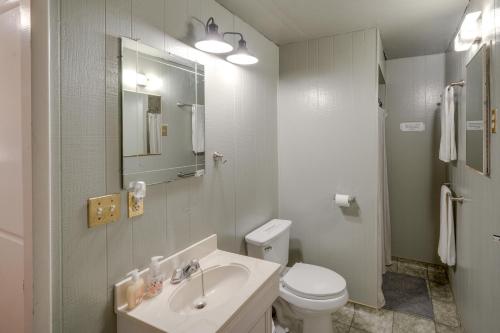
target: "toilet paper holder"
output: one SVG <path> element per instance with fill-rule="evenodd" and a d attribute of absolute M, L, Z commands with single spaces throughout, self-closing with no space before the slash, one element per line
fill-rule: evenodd
<path fill-rule="evenodd" d="M 346 207 L 346 203 L 349 206 L 356 202 L 356 197 L 354 196 L 348 195 L 346 194 L 336 193 L 334 199 L 335 202 L 338 206 L 342 207 Z M 346 201 L 347 198 L 347 203 Z"/>

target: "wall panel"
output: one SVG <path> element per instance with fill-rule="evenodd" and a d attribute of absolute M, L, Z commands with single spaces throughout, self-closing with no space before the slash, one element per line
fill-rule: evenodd
<path fill-rule="evenodd" d="M 500 195 L 500 138 L 497 133 L 491 136 L 491 177 L 485 177 L 465 165 L 465 109 L 466 101 L 464 88 L 458 92 L 457 118 L 458 122 L 458 161 L 449 165 L 448 169 L 451 183 L 455 192 L 468 200 L 456 208 L 456 237 L 457 259 L 456 267 L 449 270 L 452 286 L 463 327 L 466 332 L 498 332 L 498 309 L 500 305 L 500 244 L 492 240 L 492 234 L 500 234 L 500 207 L 497 202 Z M 493 10 L 500 5 L 499 0 L 472 0 L 466 12 L 482 11 L 483 25 L 481 30 L 483 42 L 498 41 L 500 35 L 498 10 Z M 467 81 L 465 65 L 477 49 L 473 47 L 467 52 L 455 52 L 451 46 L 446 55 L 446 83 L 463 79 Z M 500 105 L 500 95 L 498 87 L 500 80 L 500 52 L 497 42 L 492 45 L 491 62 L 491 107 L 498 109 Z"/>
<path fill-rule="evenodd" d="M 351 298 L 355 301 L 377 307 L 377 234 L 376 230 L 377 160 L 377 76 L 376 29 L 345 34 L 280 46 L 280 63 L 278 135 L 279 159 L 279 214 L 281 218 L 292 220 L 291 235 L 292 261 L 296 260 L 331 268 L 346 278 Z M 346 193 L 356 196 L 357 208 L 344 210 L 336 207 L 333 201 L 335 193 Z"/>
<path fill-rule="evenodd" d="M 440 187 L 446 180 L 446 165 L 438 160 L 440 136 L 440 104 L 445 80 L 445 54 L 434 55 L 388 60 L 386 64 L 386 103 L 385 108 L 388 112 L 386 133 L 388 157 L 389 191 L 390 199 L 393 255 L 400 257 L 438 264 L 437 249 L 439 233 L 439 215 Z M 404 122 L 424 122 L 425 132 L 402 132 L 399 125 Z"/>
<path fill-rule="evenodd" d="M 218 233 L 220 248 L 244 252 L 242 240 L 245 233 L 277 215 L 276 115 L 277 109 L 278 47 L 213 1 L 139 0 L 71 1 L 61 2 L 60 20 L 61 74 L 61 167 L 60 172 L 62 200 L 61 234 L 62 244 L 62 331 L 67 332 L 114 332 L 116 328 L 112 306 L 113 284 L 135 267 L 145 267 L 153 255 L 168 255 L 213 233 Z M 126 192 L 121 189 L 121 136 L 119 73 L 120 36 L 139 38 L 142 42 L 204 63 L 206 71 L 206 173 L 204 177 L 182 180 L 172 183 L 149 186 L 145 203 L 145 215 L 128 220 L 126 209 Z M 218 57 L 210 56 L 187 47 L 177 40 L 192 43 L 204 32 L 203 26 L 196 19 L 204 22 L 213 15 L 223 31 L 239 30 L 247 36 L 249 47 L 261 59 L 258 65 L 246 68 L 233 65 Z M 122 220 L 116 223 L 92 229 L 86 227 L 86 198 L 121 191 L 122 201 Z M 211 158 L 212 151 L 223 152 L 228 163 L 216 167 Z"/>

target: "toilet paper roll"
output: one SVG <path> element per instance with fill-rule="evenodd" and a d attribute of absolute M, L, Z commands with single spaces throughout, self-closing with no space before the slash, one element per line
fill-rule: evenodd
<path fill-rule="evenodd" d="M 337 206 L 342 207 L 350 207 L 353 200 L 353 199 L 350 195 L 342 194 L 336 194 L 335 197 L 335 202 Z"/>

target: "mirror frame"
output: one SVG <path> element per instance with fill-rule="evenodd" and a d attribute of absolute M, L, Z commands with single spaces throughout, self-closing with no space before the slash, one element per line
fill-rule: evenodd
<path fill-rule="evenodd" d="M 124 91 L 123 82 L 123 48 L 134 49 L 129 46 L 135 46 L 140 53 L 139 48 L 146 50 L 162 58 L 175 64 L 170 66 L 180 68 L 178 69 L 187 70 L 183 67 L 196 68 L 192 72 L 197 78 L 202 76 L 204 83 L 203 87 L 205 95 L 206 91 L 205 83 L 206 79 L 205 65 L 196 60 L 186 58 L 177 54 L 142 43 L 141 40 L 121 36 L 120 41 L 119 70 L 118 78 L 119 84 L 119 94 L 120 134 L 120 171 L 121 185 L 123 189 L 127 190 L 131 182 L 138 181 L 145 181 L 147 185 L 151 185 L 171 182 L 182 179 L 192 177 L 200 177 L 204 175 L 206 171 L 206 151 L 204 154 L 203 159 L 199 159 L 204 163 L 198 163 L 198 155 L 196 158 L 193 171 L 192 165 L 186 166 L 176 166 L 164 169 L 146 170 L 139 172 L 125 173 L 124 157 L 139 157 L 158 156 L 162 154 L 156 154 L 125 156 L 123 154 L 123 95 Z M 181 44 L 188 49 L 193 49 L 189 45 Z M 204 131 L 206 139 L 206 123 Z"/>
<path fill-rule="evenodd" d="M 482 75 L 483 79 L 482 86 L 482 103 L 483 125 L 483 164 L 482 171 L 468 165 L 467 162 L 467 152 L 465 155 L 465 164 L 467 168 L 486 176 L 490 176 L 491 166 L 491 156 L 490 152 L 491 142 L 491 87 L 490 83 L 491 75 L 490 70 L 491 42 L 483 43 L 469 58 L 465 67 L 466 79 L 465 84 L 468 85 L 467 76 L 467 68 L 473 59 L 481 53 L 483 58 Z M 465 148 L 467 151 L 467 110 L 465 104 Z M 467 99 L 467 89 L 466 91 L 466 101 Z"/>

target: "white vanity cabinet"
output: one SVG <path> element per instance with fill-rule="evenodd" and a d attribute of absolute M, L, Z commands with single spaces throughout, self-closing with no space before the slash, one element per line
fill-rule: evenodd
<path fill-rule="evenodd" d="M 251 333 L 272 333 L 272 316 L 271 318 L 272 313 L 272 309 L 270 307 L 265 313 L 259 320 L 255 326 L 248 332 Z"/>
<path fill-rule="evenodd" d="M 279 295 L 279 264 L 219 250 L 216 247 L 216 236 L 214 235 L 162 261 L 160 267 L 166 276 L 171 276 L 173 270 L 181 263 L 189 262 L 194 258 L 199 259 L 200 266 L 203 270 L 203 284 L 201 278 L 201 270 L 187 277 L 178 284 L 172 284 L 166 280 L 162 293 L 154 298 L 145 300 L 133 310 L 127 310 L 126 301 L 126 290 L 130 283 L 130 279 L 125 279 L 115 285 L 115 311 L 117 315 L 117 333 L 250 333 L 272 333 L 272 305 Z M 202 294 L 202 285 L 205 289 L 204 299 L 205 307 L 198 309 L 197 305 Z M 140 273 L 144 278 L 149 271 L 145 270 Z"/>

